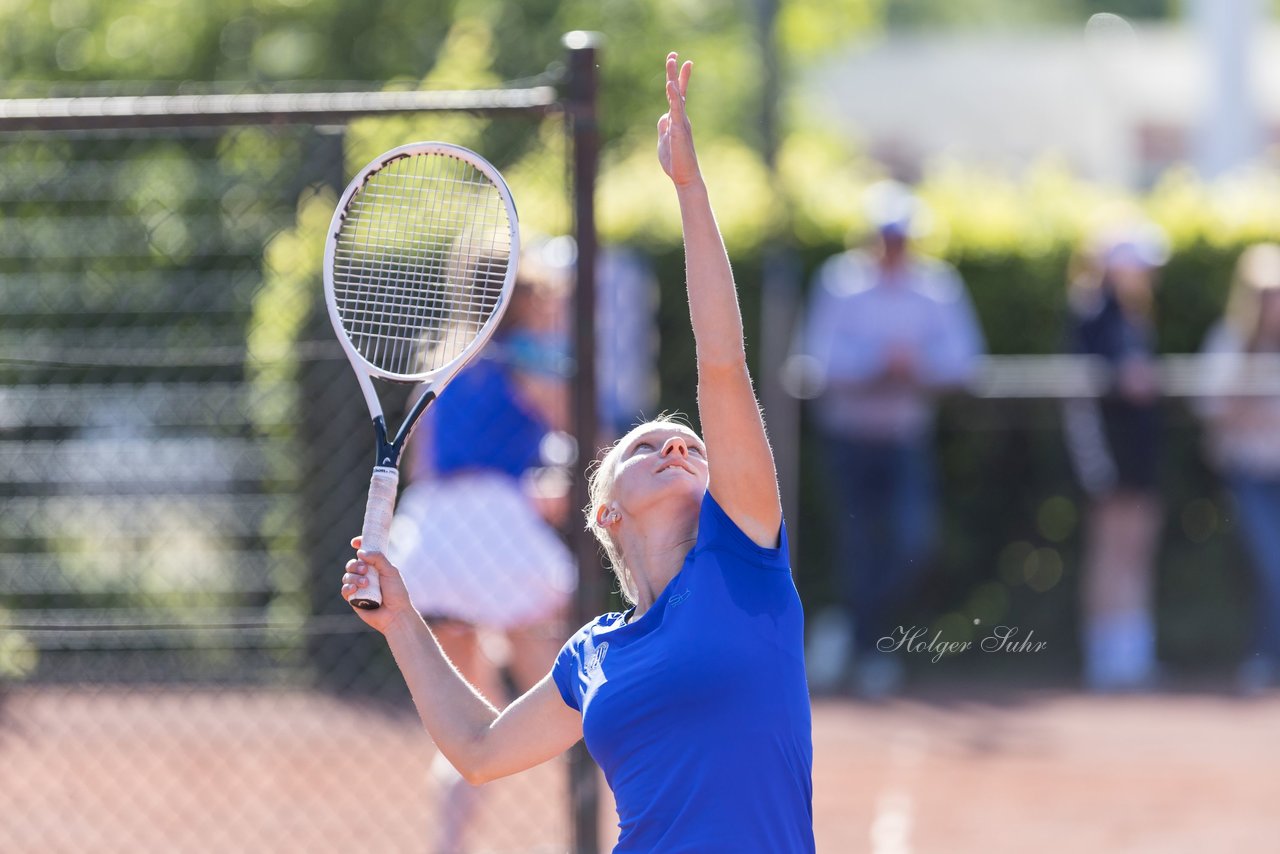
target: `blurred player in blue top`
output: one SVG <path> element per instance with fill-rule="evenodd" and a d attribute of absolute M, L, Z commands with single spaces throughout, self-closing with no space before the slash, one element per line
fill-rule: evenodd
<path fill-rule="evenodd" d="M 350 598 L 373 567 L 383 584 L 384 607 L 359 616 L 384 633 L 408 683 L 423 722 L 440 749 L 468 780 L 481 781 L 511 774 L 553 758 L 583 737 L 615 793 L 621 834 L 615 852 L 734 852 L 813 852 L 811 716 L 804 670 L 802 606 L 792 582 L 773 459 L 746 363 L 741 317 L 731 271 L 695 154 L 685 100 L 692 65 L 670 54 L 666 63 L 668 112 L 659 121 L 658 159 L 675 187 L 683 222 L 689 305 L 697 352 L 699 412 L 705 438 L 669 419 L 638 425 L 607 452 L 593 478 L 588 523 L 604 545 L 631 608 L 592 620 L 567 641 L 548 676 L 503 711 L 496 710 L 458 676 L 409 602 L 397 570 L 380 555 L 359 551 L 342 578 L 342 596 Z"/>

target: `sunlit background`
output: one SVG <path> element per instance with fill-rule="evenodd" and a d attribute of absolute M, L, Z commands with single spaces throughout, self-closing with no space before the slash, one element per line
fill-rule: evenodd
<path fill-rule="evenodd" d="M 1265 795 L 1280 756 L 1277 688 L 1241 683 L 1260 593 L 1233 499 L 1206 455 L 1197 352 L 1221 313 L 1243 248 L 1280 238 L 1280 4 L 1262 0 L 710 0 L 674 4 L 647 0 L 124 0 L 0 0 L 0 493 L 0 850 L 429 850 L 438 790 L 432 754 L 389 655 L 337 597 L 347 537 L 358 530 L 370 460 L 367 418 L 322 310 L 320 250 L 338 192 L 373 154 L 413 139 L 443 139 L 482 151 L 509 179 L 526 234 L 536 241 L 572 232 L 571 147 L 563 114 L 410 114 L 314 124 L 50 131 L 2 124 L 13 98 L 496 89 L 560 85 L 568 31 L 599 32 L 601 166 L 596 191 L 602 286 L 617 285 L 638 322 L 596 358 L 612 429 L 662 409 L 697 414 L 677 204 L 654 159 L 654 124 L 664 108 L 661 58 L 672 48 L 696 63 L 689 105 L 703 168 L 740 287 L 751 361 L 779 463 L 798 586 L 807 608 L 815 708 L 815 817 L 820 852 L 1269 850 L 1278 828 Z M 900 654 L 901 684 L 872 698 L 850 688 L 838 583 L 848 557 L 837 547 L 831 465 L 815 425 L 798 332 L 820 263 L 868 238 L 867 189 L 888 178 L 913 188 L 918 249 L 953 264 L 965 282 L 990 353 L 967 389 L 942 400 L 936 428 L 939 543 L 900 623 L 955 642 L 980 641 L 992 626 L 1015 626 L 1046 645 L 1026 654 Z M 1063 400 L 1097 394 L 1079 363 L 1064 361 L 1071 267 L 1106 226 L 1137 220 L 1157 226 L 1169 250 L 1155 290 L 1155 332 L 1164 391 L 1154 618 L 1160 678 L 1140 691 L 1099 695 L 1082 683 L 1080 595 L 1088 510 L 1063 439 Z M 561 762 L 495 785 L 475 817 L 467 851 L 586 851 Z M 380 784 L 384 819 L 371 831 L 347 820 L 352 792 Z M 370 727 L 367 755 L 345 748 L 354 726 Z M 616 832 L 606 791 L 599 845 Z M 1256 393 L 1280 396 L 1273 373 L 1262 375 Z"/>

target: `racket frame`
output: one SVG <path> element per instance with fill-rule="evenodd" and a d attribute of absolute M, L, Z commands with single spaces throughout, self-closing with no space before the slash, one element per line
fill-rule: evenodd
<path fill-rule="evenodd" d="M 375 524 L 382 529 L 387 528 L 394 508 L 395 490 L 398 483 L 400 455 L 423 413 L 458 372 L 479 353 L 495 332 L 510 301 L 519 264 L 520 240 L 517 212 L 508 186 L 496 168 L 480 155 L 462 146 L 436 141 L 425 141 L 406 144 L 383 153 L 366 165 L 350 182 L 339 199 L 326 236 L 323 266 L 324 297 L 334 331 L 354 372 L 370 413 L 376 441 L 375 464 L 362 535 L 362 546 L 371 541 L 370 528 L 374 517 L 386 517 Z M 357 349 L 345 329 L 338 309 L 334 277 L 334 267 L 339 235 L 351 204 L 373 175 L 397 161 L 420 155 L 441 155 L 455 157 L 473 166 L 492 182 L 505 206 L 510 237 L 509 255 L 499 300 L 492 313 L 470 343 L 451 361 L 433 370 L 412 374 L 403 374 L 384 370 L 368 361 Z M 425 388 L 410 409 L 397 432 L 391 435 L 373 382 L 374 378 L 401 384 L 424 384 Z M 376 574 L 370 574 L 368 587 L 355 593 L 349 600 L 354 607 L 373 609 L 381 606 L 381 596 Z M 385 547 L 385 529 L 380 539 L 369 551 L 382 551 Z"/>

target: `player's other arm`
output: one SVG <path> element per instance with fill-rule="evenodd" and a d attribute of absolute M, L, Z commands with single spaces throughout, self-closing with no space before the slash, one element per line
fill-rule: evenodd
<path fill-rule="evenodd" d="M 659 159 L 675 187 L 680 207 L 685 245 L 688 298 L 697 354 L 699 415 L 712 467 L 710 488 L 720 506 L 755 543 L 769 548 L 777 545 L 782 518 L 774 460 L 747 366 L 741 315 L 731 268 L 697 161 L 684 101 L 693 63 L 679 67 L 676 53 L 666 58 L 668 112 L 659 122 Z"/>
<path fill-rule="evenodd" d="M 416 610 L 408 606 L 398 571 L 382 554 L 360 552 L 360 560 L 350 562 L 343 578 L 343 592 L 348 598 L 372 566 L 379 576 L 384 590 L 384 607 L 374 611 L 359 611 L 360 616 L 384 634 L 409 689 L 423 725 L 442 753 L 467 781 L 476 785 L 530 768 L 562 753 L 583 736 L 580 713 L 567 706 L 549 676 L 500 712 L 457 672 Z"/>

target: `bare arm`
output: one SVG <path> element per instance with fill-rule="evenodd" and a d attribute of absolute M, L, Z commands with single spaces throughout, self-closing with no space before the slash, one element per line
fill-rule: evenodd
<path fill-rule="evenodd" d="M 357 611 L 363 619 L 384 634 L 410 690 L 422 723 L 442 753 L 466 780 L 476 785 L 532 767 L 564 752 L 582 737 L 581 715 L 565 704 L 549 675 L 501 713 L 461 676 L 445 656 L 431 632 L 412 607 L 397 569 L 381 554 L 360 552 L 360 560 L 350 562 L 343 578 L 343 598 L 350 598 L 372 566 L 378 573 L 383 593 L 383 607 L 373 611 Z"/>
<path fill-rule="evenodd" d="M 678 68 L 678 55 L 671 53 L 666 62 L 668 113 L 659 120 L 659 159 L 675 187 L 681 211 L 686 256 L 686 273 L 690 313 L 697 354 L 699 415 L 712 467 L 711 490 L 724 510 L 755 543 L 768 547 L 776 546 L 782 517 L 774 461 L 746 362 L 742 321 L 732 272 L 697 161 L 684 101 L 693 63 Z"/>

